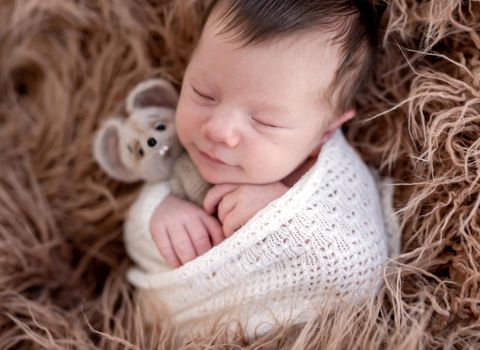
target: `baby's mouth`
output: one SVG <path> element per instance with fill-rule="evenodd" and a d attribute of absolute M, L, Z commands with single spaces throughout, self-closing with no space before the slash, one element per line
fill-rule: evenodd
<path fill-rule="evenodd" d="M 227 163 L 223 162 L 223 161 L 211 156 L 207 153 L 199 150 L 200 154 L 205 158 L 210 161 L 214 163 L 228 165 Z"/>
<path fill-rule="evenodd" d="M 196 151 L 200 156 L 202 158 L 205 160 L 206 160 L 211 163 L 223 165 L 230 165 L 215 157 L 210 155 L 210 153 L 202 151 L 200 148 L 195 145 L 194 146 L 194 147 Z"/>

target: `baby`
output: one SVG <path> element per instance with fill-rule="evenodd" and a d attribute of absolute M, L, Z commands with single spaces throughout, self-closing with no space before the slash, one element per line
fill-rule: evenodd
<path fill-rule="evenodd" d="M 167 309 L 183 330 L 191 330 L 194 325 L 216 315 L 231 315 L 233 310 L 239 310 L 248 336 L 253 336 L 258 326 L 279 321 L 304 322 L 315 315 L 315 304 L 330 292 L 353 299 L 359 296 L 372 295 L 381 283 L 380 270 L 387 256 L 386 232 L 379 193 L 371 173 L 342 135 L 340 126 L 354 117 L 353 100 L 367 79 L 374 58 L 375 38 L 373 19 L 376 11 L 368 1 L 335 0 L 213 0 L 199 40 L 186 70 L 176 113 L 176 129 L 179 139 L 203 178 L 213 185 L 205 197 L 202 207 L 171 195 L 167 184 L 160 184 L 144 189 L 130 213 L 129 221 L 137 230 L 128 230 L 127 249 L 137 265 L 128 272 L 128 280 L 141 290 L 141 302 L 151 318 L 161 319 Z M 171 265 L 167 267 L 155 258 L 161 255 Z"/>
<path fill-rule="evenodd" d="M 171 266 L 177 267 L 201 255 L 233 233 L 270 202 L 285 193 L 313 164 L 322 146 L 337 128 L 353 117 L 352 100 L 363 84 L 373 62 L 375 35 L 369 22 L 373 17 L 373 10 L 367 1 L 230 1 L 213 1 L 198 44 L 186 69 L 176 115 L 176 126 L 178 137 L 205 180 L 215 185 L 206 196 L 203 209 L 185 200 L 169 195 L 155 210 L 150 227 L 155 242 L 161 254 Z"/>

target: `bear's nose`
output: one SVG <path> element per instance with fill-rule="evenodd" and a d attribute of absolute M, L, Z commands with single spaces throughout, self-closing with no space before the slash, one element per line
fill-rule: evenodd
<path fill-rule="evenodd" d="M 148 146 L 153 147 L 157 144 L 157 141 L 153 138 L 152 137 L 148 139 L 147 142 Z"/>

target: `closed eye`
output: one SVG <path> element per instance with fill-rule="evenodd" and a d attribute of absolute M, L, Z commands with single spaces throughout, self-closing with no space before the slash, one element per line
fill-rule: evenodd
<path fill-rule="evenodd" d="M 264 122 L 261 121 L 256 119 L 252 118 L 253 121 L 258 124 L 265 127 L 272 128 L 279 128 L 279 126 L 278 126 Z"/>
<path fill-rule="evenodd" d="M 215 101 L 215 99 L 214 98 L 207 95 L 203 93 L 198 91 L 195 87 L 191 86 L 196 95 L 197 95 L 202 98 L 210 101 Z"/>

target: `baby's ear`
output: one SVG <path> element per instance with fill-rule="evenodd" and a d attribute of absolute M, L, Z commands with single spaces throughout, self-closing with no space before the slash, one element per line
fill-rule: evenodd
<path fill-rule="evenodd" d="M 125 127 L 123 120 L 123 118 L 115 117 L 106 121 L 100 130 L 96 132 L 93 149 L 94 158 L 101 167 L 108 175 L 117 180 L 127 182 L 133 182 L 139 180 L 139 177 L 135 175 L 133 171 L 126 166 L 122 161 L 120 154 L 121 139 L 121 129 Z"/>
<path fill-rule="evenodd" d="M 322 145 L 333 135 L 336 130 L 342 126 L 342 125 L 356 116 L 356 111 L 352 109 L 350 109 L 345 112 L 334 120 L 327 129 L 322 136 L 319 144 L 320 145 L 316 148 L 317 156 L 321 146 Z"/>
<path fill-rule="evenodd" d="M 126 107 L 128 114 L 132 113 L 136 109 L 154 106 L 175 109 L 178 101 L 178 94 L 171 83 L 163 79 L 151 79 L 140 83 L 130 92 L 127 98 Z"/>

